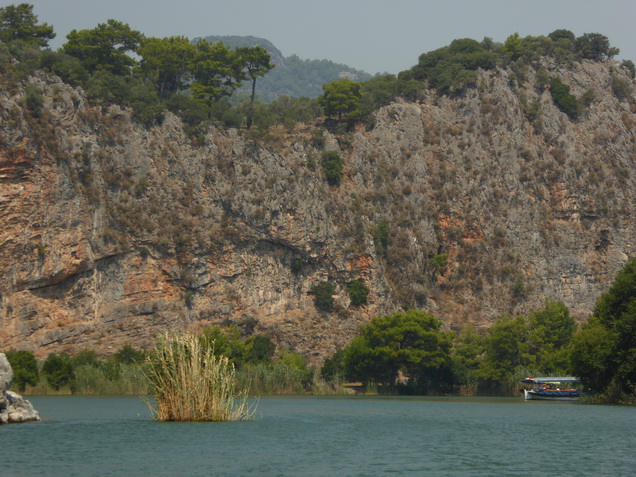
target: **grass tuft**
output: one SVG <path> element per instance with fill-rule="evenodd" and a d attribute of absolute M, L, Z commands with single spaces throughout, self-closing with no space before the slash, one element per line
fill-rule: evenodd
<path fill-rule="evenodd" d="M 148 404 L 157 421 L 235 421 L 252 419 L 256 406 L 248 403 L 246 390 L 237 391 L 234 365 L 224 356 L 215 356 L 213 347 L 203 345 L 197 336 L 189 334 L 171 336 L 168 332 L 159 336 L 154 350 L 147 359 L 148 370 L 147 376 L 156 405 Z"/>

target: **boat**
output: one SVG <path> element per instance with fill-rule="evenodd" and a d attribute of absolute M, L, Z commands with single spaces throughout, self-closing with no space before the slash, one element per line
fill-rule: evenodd
<path fill-rule="evenodd" d="M 531 387 L 526 386 L 521 390 L 524 394 L 524 400 L 530 400 L 568 401 L 578 401 L 583 393 L 574 387 L 575 383 L 580 383 L 580 379 L 575 377 L 533 377 L 531 376 L 520 381 L 526 385 L 531 385 Z"/>

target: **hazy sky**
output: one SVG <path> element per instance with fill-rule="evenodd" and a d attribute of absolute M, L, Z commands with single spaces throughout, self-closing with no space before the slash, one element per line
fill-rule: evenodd
<path fill-rule="evenodd" d="M 415 65 L 420 54 L 449 44 L 453 39 L 462 38 L 484 39 L 485 35 L 501 43 L 511 34 L 517 32 L 521 35 L 545 35 L 559 28 L 569 29 L 578 36 L 584 33 L 601 33 L 608 37 L 612 46 L 620 47 L 619 59 L 630 59 L 636 62 L 636 0 L 365 0 L 66 0 L 0 0 L 0 6 L 25 2 L 32 4 L 39 21 L 53 25 L 58 36 L 50 45 L 55 49 L 62 45 L 68 32 L 73 29 L 93 28 L 111 18 L 125 22 L 148 36 L 162 36 L 182 35 L 191 38 L 212 35 L 251 35 L 268 39 L 286 56 L 295 54 L 304 59 L 327 59 L 372 73 L 383 72 L 396 73 Z"/>

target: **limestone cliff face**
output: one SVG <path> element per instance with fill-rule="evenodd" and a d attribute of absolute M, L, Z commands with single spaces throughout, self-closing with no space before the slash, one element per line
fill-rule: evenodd
<path fill-rule="evenodd" d="M 189 134 L 177 118 L 167 113 L 162 124 L 148 129 L 135 123 L 126 109 L 89 104 L 83 92 L 42 74 L 28 80 L 44 92 L 44 108 L 37 117 L 26 107 L 24 87 L 0 91 L 0 271 L 0 348 L 30 349 L 42 357 L 53 351 L 77 351 L 88 346 L 106 354 L 126 344 L 149 346 L 159 331 L 237 322 L 245 331 L 271 334 L 280 346 L 291 345 L 317 363 L 347 343 L 368 318 L 410 306 L 428 310 L 450 325 L 469 322 L 486 326 L 504 313 L 525 313 L 541 307 L 546 298 L 562 300 L 583 320 L 626 260 L 636 252 L 636 99 L 633 82 L 617 64 L 581 62 L 568 68 L 545 62 L 547 72 L 570 85 L 576 97 L 592 90 L 594 99 L 580 118 L 574 122 L 556 108 L 548 91 L 535 88 L 534 71 L 528 71 L 524 82 L 512 84 L 508 70 L 481 73 L 480 85 L 458 98 L 437 97 L 430 91 L 417 103 L 394 103 L 377 111 L 374 127 L 335 137 L 325 132 L 323 144 L 316 144 L 315 126 L 298 127 L 293 133 L 274 131 L 266 138 L 211 127 L 202 134 Z M 338 150 L 345 159 L 345 175 L 339 187 L 328 186 L 319 167 L 321 150 Z M 325 279 L 337 284 L 337 311 L 325 314 L 314 307 L 311 287 Z M 346 286 L 359 277 L 371 288 L 368 307 L 351 307 Z M 389 224 L 389 242 L 383 250 L 376 249 L 372 236 L 381 222 Z M 612 75 L 630 83 L 630 94 L 619 99 L 610 88 Z M 448 253 L 447 267 L 432 267 L 431 257 Z M 303 263 L 299 273 L 291 264 Z"/>

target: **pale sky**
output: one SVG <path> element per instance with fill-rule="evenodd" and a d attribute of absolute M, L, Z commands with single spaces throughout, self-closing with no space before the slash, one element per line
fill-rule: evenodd
<path fill-rule="evenodd" d="M 32 4 L 39 21 L 53 26 L 58 36 L 50 43 L 53 49 L 60 48 L 70 30 L 91 28 L 110 19 L 120 20 L 146 35 L 160 37 L 180 35 L 192 38 L 213 35 L 252 35 L 270 40 L 286 57 L 295 54 L 304 59 L 326 59 L 345 64 L 372 74 L 380 72 L 398 73 L 416 64 L 420 54 L 448 45 L 453 39 L 470 38 L 481 40 L 486 36 L 501 43 L 511 34 L 540 36 L 561 28 L 572 30 L 576 36 L 586 33 L 600 33 L 608 37 L 611 45 L 620 48 L 618 59 L 629 59 L 636 62 L 636 0 L 364 0 L 71 0 L 0 0 L 0 7 L 24 2 Z"/>

